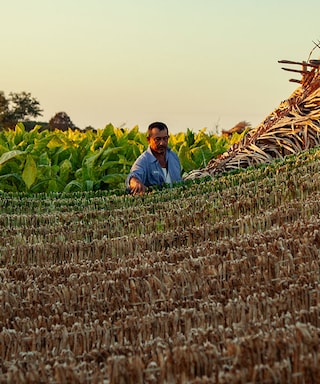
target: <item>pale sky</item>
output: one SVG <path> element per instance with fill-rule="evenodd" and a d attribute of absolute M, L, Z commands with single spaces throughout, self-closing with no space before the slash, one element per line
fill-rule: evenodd
<path fill-rule="evenodd" d="M 28 92 L 39 101 L 44 112 L 40 120 L 47 121 L 58 112 L 65 111 L 80 129 L 90 125 L 96 128 L 103 128 L 109 123 L 131 129 L 136 124 L 143 133 L 152 121 L 159 120 L 167 123 L 172 133 L 185 132 L 188 128 L 195 132 L 205 127 L 210 132 L 230 128 L 242 120 L 248 121 L 253 127 L 257 125 L 297 88 L 297 84 L 288 82 L 290 78 L 299 76 L 282 70 L 278 60 L 286 59 L 296 61 L 307 60 L 314 45 L 320 38 L 320 0 L 89 0 L 0 0 L 1 9 L 0 38 L 1 56 L 0 89 L 7 97 L 10 92 Z M 320 49 L 315 49 L 312 59 L 320 57 Z"/>

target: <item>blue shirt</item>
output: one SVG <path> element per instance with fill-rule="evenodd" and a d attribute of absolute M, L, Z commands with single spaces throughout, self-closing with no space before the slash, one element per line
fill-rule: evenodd
<path fill-rule="evenodd" d="M 162 186 L 165 182 L 165 177 L 162 169 L 158 161 L 152 152 L 149 145 L 148 149 L 139 156 L 134 163 L 126 179 L 126 187 L 129 188 L 130 178 L 135 177 L 147 187 L 157 185 Z M 169 148 L 167 148 L 166 152 L 167 168 L 171 178 L 172 183 L 181 181 L 181 167 L 179 159 L 176 153 Z"/>

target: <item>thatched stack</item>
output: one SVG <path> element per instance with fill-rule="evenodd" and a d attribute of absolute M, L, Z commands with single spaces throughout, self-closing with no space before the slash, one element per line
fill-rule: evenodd
<path fill-rule="evenodd" d="M 241 141 L 234 145 L 220 157 L 217 159 L 212 159 L 205 168 L 193 171 L 188 174 L 184 179 L 193 179 L 208 176 L 213 176 L 218 173 L 229 171 L 238 168 L 244 168 L 263 163 L 268 163 L 277 158 L 282 158 L 289 154 L 295 154 L 307 149 L 320 145 L 320 60 L 313 60 L 309 59 L 308 61 L 296 62 L 285 60 L 278 61 L 280 63 L 300 66 L 300 69 L 286 68 L 282 69 L 300 74 L 301 80 L 290 79 L 291 82 L 295 82 L 301 85 L 296 89 L 288 99 L 280 103 L 279 107 L 266 117 L 263 122 L 253 129 L 248 132 Z M 319 43 L 315 46 L 320 48 Z"/>

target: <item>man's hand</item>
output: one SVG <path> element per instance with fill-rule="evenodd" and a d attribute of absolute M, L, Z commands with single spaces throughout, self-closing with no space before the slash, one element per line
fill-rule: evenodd
<path fill-rule="evenodd" d="M 146 189 L 145 185 L 137 179 L 134 177 L 133 176 L 130 180 L 130 187 L 132 194 L 137 195 L 135 194 L 140 194 L 140 195 L 144 193 Z"/>

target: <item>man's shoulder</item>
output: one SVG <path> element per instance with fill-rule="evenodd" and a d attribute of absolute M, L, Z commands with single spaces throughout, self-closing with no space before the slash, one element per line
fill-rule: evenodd
<path fill-rule="evenodd" d="M 137 161 L 146 161 L 151 162 L 149 161 L 154 160 L 154 156 L 152 154 L 149 150 L 148 148 L 147 150 L 146 150 L 140 154 L 140 155 L 137 159 Z"/>

